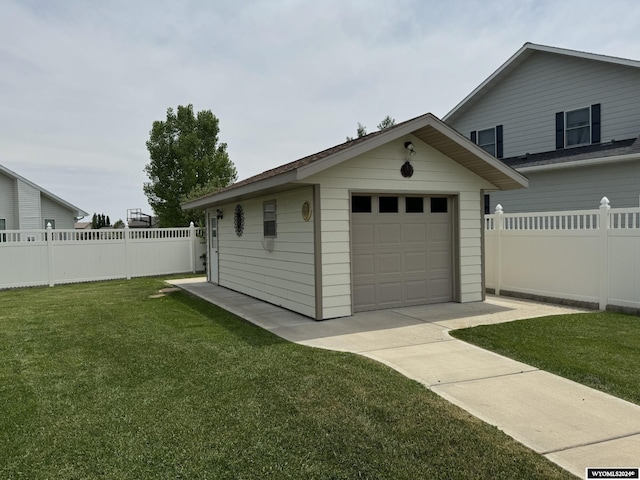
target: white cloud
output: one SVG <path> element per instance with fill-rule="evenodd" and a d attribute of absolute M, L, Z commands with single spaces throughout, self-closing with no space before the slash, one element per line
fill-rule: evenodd
<path fill-rule="evenodd" d="M 142 192 L 143 169 L 148 160 L 145 144 L 153 120 L 164 119 L 167 108 L 192 103 L 196 110 L 211 109 L 221 120 L 221 135 L 242 178 L 342 142 L 362 121 L 371 132 L 387 113 L 400 122 L 428 111 L 443 116 L 527 41 L 611 55 L 640 59 L 640 1 L 609 0 L 605 9 L 600 1 L 434 1 L 404 0 L 395 2 L 328 0 L 317 2 L 288 0 L 248 1 L 150 1 L 62 2 L 5 0 L 0 7 L 0 100 L 0 163 L 87 211 L 107 212 L 112 219 L 124 217 L 126 208 L 140 207 L 149 210 Z"/>

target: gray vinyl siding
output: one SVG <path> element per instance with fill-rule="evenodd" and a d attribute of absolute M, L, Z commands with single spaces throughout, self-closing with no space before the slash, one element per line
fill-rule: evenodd
<path fill-rule="evenodd" d="M 55 229 L 73 229 L 75 225 L 75 219 L 74 212 L 71 211 L 59 204 L 42 195 L 41 196 L 41 208 L 42 220 L 49 219 L 55 219 Z M 44 228 L 44 222 L 40 228 Z"/>
<path fill-rule="evenodd" d="M 42 223 L 40 199 L 40 191 L 28 184 L 18 179 L 17 181 L 18 199 L 18 207 L 19 229 L 42 229 L 43 227 Z"/>
<path fill-rule="evenodd" d="M 631 67 L 543 52 L 534 52 L 531 56 L 461 114 L 453 116 L 448 123 L 468 138 L 471 131 L 503 124 L 504 158 L 555 150 L 555 113 L 589 106 L 597 103 L 601 103 L 601 142 L 634 138 L 640 134 L 640 69 Z"/>
<path fill-rule="evenodd" d="M 490 212 L 493 213 L 497 204 L 501 204 L 505 213 L 535 212 L 542 211 L 560 211 L 576 209 L 595 209 L 599 207 L 601 198 L 605 196 L 609 199 L 611 206 L 616 208 L 639 207 L 640 201 L 640 162 L 635 161 L 577 168 L 571 168 L 534 172 L 524 172 L 529 179 L 529 188 L 525 190 L 490 192 Z"/>
<path fill-rule="evenodd" d="M 0 219 L 6 219 L 6 229 L 8 230 L 17 229 L 16 222 L 16 201 L 15 180 L 7 176 L 0 173 Z"/>

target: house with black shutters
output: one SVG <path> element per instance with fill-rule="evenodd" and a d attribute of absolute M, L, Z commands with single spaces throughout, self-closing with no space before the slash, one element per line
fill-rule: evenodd
<path fill-rule="evenodd" d="M 442 119 L 489 153 L 529 178 L 529 189 L 485 193 L 485 213 L 493 213 L 497 204 L 501 204 L 507 213 L 597 208 L 602 197 L 607 196 L 614 207 L 637 207 L 640 201 L 640 61 L 527 43 Z"/>

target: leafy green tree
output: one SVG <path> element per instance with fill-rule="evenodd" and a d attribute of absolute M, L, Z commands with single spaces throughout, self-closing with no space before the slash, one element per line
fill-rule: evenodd
<path fill-rule="evenodd" d="M 183 211 L 180 205 L 186 198 L 194 198 L 194 192 L 205 194 L 228 185 L 237 179 L 237 170 L 228 155 L 226 143 L 219 143 L 219 119 L 209 110 L 203 110 L 194 115 L 193 104 L 186 106 L 178 106 L 176 113 L 171 107 L 167 109 L 166 121 L 154 121 L 146 146 L 150 155 L 150 163 L 145 166 L 145 171 L 150 181 L 144 184 L 144 191 L 152 208 L 162 227 L 187 226 L 190 221 L 201 222 L 203 217 L 201 212 Z"/>
<path fill-rule="evenodd" d="M 388 115 L 377 125 L 378 130 L 383 130 L 395 126 L 395 119 L 394 119 Z M 367 135 L 366 126 L 358 122 L 357 133 L 357 138 L 363 137 L 363 136 Z M 356 138 L 347 136 L 345 141 L 351 141 Z"/>
<path fill-rule="evenodd" d="M 94 213 L 92 218 L 92 222 L 91 228 L 94 229 L 99 229 L 105 227 L 111 227 L 109 217 L 104 215 L 105 214 L 100 214 Z"/>
<path fill-rule="evenodd" d="M 366 127 L 367 126 L 365 126 L 359 122 L 358 121 L 357 133 L 357 137 L 355 138 L 359 138 L 364 136 L 367 134 Z M 355 139 L 352 137 L 347 136 L 346 139 L 347 141 L 351 141 Z"/>
<path fill-rule="evenodd" d="M 388 115 L 377 125 L 378 130 L 382 130 L 395 126 L 395 119 L 394 119 Z"/>

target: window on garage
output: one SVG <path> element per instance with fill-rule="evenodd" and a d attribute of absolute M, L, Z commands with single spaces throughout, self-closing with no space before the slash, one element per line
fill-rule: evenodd
<path fill-rule="evenodd" d="M 431 213 L 448 213 L 448 201 L 447 197 L 431 197 Z"/>
<path fill-rule="evenodd" d="M 405 197 L 405 213 L 424 213 L 424 197 Z"/>
<path fill-rule="evenodd" d="M 398 196 L 379 196 L 379 213 L 398 213 Z"/>
<path fill-rule="evenodd" d="M 372 204 L 371 201 L 371 196 L 354 195 L 352 198 L 352 213 L 371 213 Z"/>

